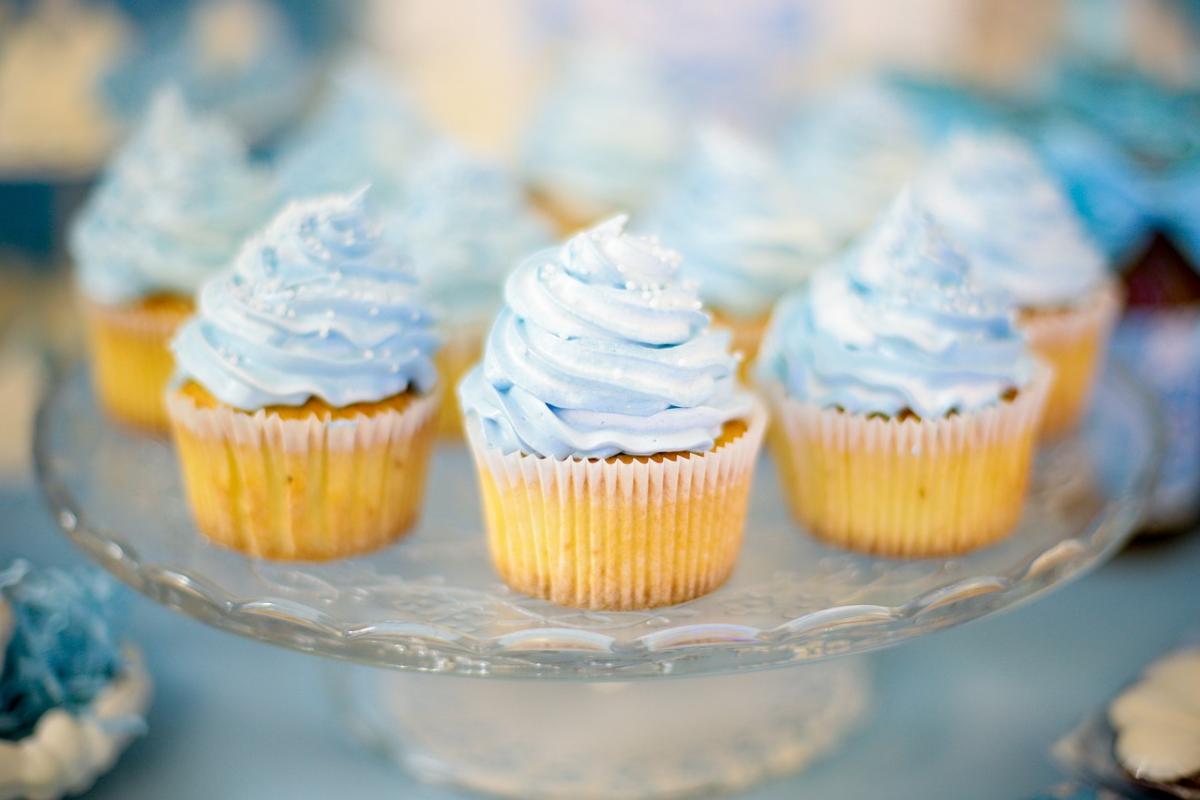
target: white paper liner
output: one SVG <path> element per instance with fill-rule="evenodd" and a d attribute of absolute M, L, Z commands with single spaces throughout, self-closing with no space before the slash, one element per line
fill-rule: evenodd
<path fill-rule="evenodd" d="M 1037 429 L 1050 382 L 1049 369 L 1041 366 L 1035 379 L 1010 402 L 998 403 L 981 411 L 933 420 L 897 420 L 842 412 L 788 398 L 777 381 L 765 386 L 776 419 L 771 441 L 785 495 L 796 517 L 816 536 L 852 549 L 897 556 L 930 556 L 966 552 L 1004 537 L 1019 521 L 1028 480 Z"/>
<path fill-rule="evenodd" d="M 440 398 L 437 392 L 417 398 L 402 410 L 382 409 L 368 416 L 360 414 L 348 419 L 289 419 L 261 410 L 250 414 L 224 406 L 202 408 L 181 391 L 170 391 L 166 401 L 182 461 L 185 485 L 198 527 L 213 540 L 252 555 L 281 559 L 326 559 L 370 551 L 391 542 L 413 524 L 419 512 Z M 278 491 L 281 503 L 267 502 L 271 491 Z"/>
<path fill-rule="evenodd" d="M 489 446 L 477 420 L 468 421 L 468 440 L 484 486 L 485 513 L 493 562 L 511 588 L 566 605 L 596 609 L 648 608 L 684 602 L 718 588 L 732 571 L 740 548 L 751 480 L 766 426 L 766 408 L 757 400 L 746 430 L 734 440 L 706 453 L 631 459 L 554 459 L 517 453 L 505 454 Z M 487 479 L 494 481 L 495 494 L 488 493 Z"/>

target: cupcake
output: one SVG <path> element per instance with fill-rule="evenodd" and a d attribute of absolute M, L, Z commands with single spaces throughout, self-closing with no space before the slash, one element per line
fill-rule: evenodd
<path fill-rule="evenodd" d="M 473 158 L 454 145 L 442 143 L 423 154 L 408 176 L 405 202 L 389 228 L 411 252 L 423 294 L 437 319 L 444 343 L 437 356 L 438 371 L 445 386 L 455 386 L 469 367 L 479 360 L 486 330 L 501 302 L 502 284 L 507 273 L 523 256 L 550 243 L 550 232 L 541 218 L 533 212 L 516 180 L 499 167 Z M 445 435 L 460 436 L 462 429 L 457 400 L 451 391 L 444 393 L 438 428 Z"/>
<path fill-rule="evenodd" d="M 733 331 L 733 346 L 743 354 L 745 366 L 755 355 L 771 309 L 780 296 L 801 285 L 816 267 L 833 255 L 832 243 L 804 212 L 798 195 L 766 152 L 727 128 L 713 126 L 701 131 L 683 169 L 660 199 L 647 224 L 683 256 L 682 276 L 695 282 L 705 306 L 713 311 L 715 323 Z"/>
<path fill-rule="evenodd" d="M 839 247 L 847 245 L 868 229 L 919 169 L 926 155 L 927 143 L 921 119 L 898 92 L 880 80 L 855 82 L 817 100 L 799 113 L 786 132 L 782 147 L 784 161 L 807 211 Z"/>
<path fill-rule="evenodd" d="M 1020 324 L 1027 332 L 1033 351 L 1054 369 L 1054 378 L 1043 419 L 1044 434 L 1052 437 L 1072 430 L 1086 411 L 1120 305 L 1120 294 L 1106 270 L 1103 255 L 1087 234 L 1064 194 L 1026 146 L 1013 138 L 993 135 L 955 138 L 923 178 L 921 189 L 924 203 L 965 250 L 979 283 L 1008 292 L 1020 308 Z"/>
<path fill-rule="evenodd" d="M 522 147 L 522 169 L 536 206 L 554 222 L 560 234 L 570 234 L 621 209 L 639 209 L 652 197 L 675 164 L 682 142 L 682 125 L 669 97 L 657 83 L 652 69 L 630 54 L 590 48 L 568 63 L 536 109 Z"/>
<path fill-rule="evenodd" d="M 269 177 L 249 164 L 243 145 L 229 128 L 213 119 L 191 117 L 177 92 L 169 90 L 159 93 L 137 133 L 123 146 L 74 224 L 70 244 L 87 322 L 94 380 L 101 404 L 117 419 L 147 429 L 166 430 L 166 418 L 161 398 L 173 366 L 166 344 L 181 322 L 192 313 L 195 290 L 230 261 L 244 237 L 269 217 L 275 197 Z"/>
<path fill-rule="evenodd" d="M 199 529 L 213 541 L 255 556 L 282 559 L 328 559 L 364 552 L 392 542 L 414 523 L 420 509 L 427 461 L 434 437 L 438 405 L 433 324 L 406 263 L 385 243 L 365 212 L 363 193 L 290 203 L 258 237 L 247 242 L 228 271 L 204 285 L 198 311 L 171 342 L 179 371 L 167 396 L 167 407 L 182 467 L 185 490 Z"/>
<path fill-rule="evenodd" d="M 651 238 L 628 235 L 619 216 L 523 261 L 506 281 L 505 304 L 486 339 L 484 359 L 460 384 L 459 394 L 482 491 L 490 551 L 501 577 L 514 589 L 561 604 L 596 609 L 646 608 L 684 602 L 718 588 L 732 571 L 740 545 L 752 473 L 765 426 L 765 412 L 752 395 L 739 388 L 728 332 L 713 331 L 694 291 L 676 281 L 680 257 Z"/>
<path fill-rule="evenodd" d="M 884 555 L 918 557 L 964 553 L 1001 539 L 1013 529 L 1020 517 L 1049 376 L 1032 355 L 1018 327 L 1010 297 L 974 286 L 965 257 L 949 242 L 938 222 L 906 191 L 857 248 L 841 262 L 818 271 L 806 289 L 780 303 L 773 316 L 755 372 L 773 407 L 772 447 L 787 498 L 796 517 L 816 536 L 844 547 Z"/>
<path fill-rule="evenodd" d="M 336 68 L 329 87 L 314 116 L 282 145 L 277 161 L 280 180 L 289 197 L 298 197 L 352 191 L 366 184 L 371 184 L 372 202 L 382 208 L 389 208 L 402 199 L 405 174 L 425 147 L 431 134 L 411 97 L 384 74 L 381 67 L 366 58 L 355 58 L 344 62 Z"/>

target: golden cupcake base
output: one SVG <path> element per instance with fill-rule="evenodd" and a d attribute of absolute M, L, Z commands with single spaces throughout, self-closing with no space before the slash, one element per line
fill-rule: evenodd
<path fill-rule="evenodd" d="M 83 305 L 94 388 L 101 403 L 109 415 L 122 422 L 152 432 L 166 432 L 169 424 L 162 396 L 175 366 L 168 345 L 176 330 L 194 311 L 192 300 L 176 295 L 156 295 L 134 303 L 117 307 L 105 306 L 84 300 Z"/>
<path fill-rule="evenodd" d="M 225 406 L 191 381 L 168 395 L 167 405 L 182 470 L 185 492 L 198 528 L 212 541 L 253 556 L 286 560 L 324 560 L 366 553 L 395 541 L 416 522 L 421 508 L 428 462 L 434 444 L 439 397 L 403 394 L 384 401 L 334 408 L 316 399 L 298 407 L 272 407 L 251 413 Z"/>

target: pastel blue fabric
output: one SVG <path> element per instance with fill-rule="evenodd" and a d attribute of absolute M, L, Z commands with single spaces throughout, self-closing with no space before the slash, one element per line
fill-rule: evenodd
<path fill-rule="evenodd" d="M 406 171 L 413 165 L 415 156 L 427 146 L 431 135 L 428 125 L 405 90 L 389 80 L 372 61 L 356 57 L 341 64 L 335 71 L 327 94 L 313 117 L 283 145 L 277 159 L 281 182 L 289 197 L 299 198 L 331 193 L 353 191 L 366 184 L 372 185 L 372 201 L 381 208 L 401 201 Z"/>
<path fill-rule="evenodd" d="M 422 154 L 408 175 L 404 202 L 398 213 L 388 216 L 385 234 L 411 253 L 423 294 L 443 326 L 478 325 L 489 322 L 502 301 L 503 280 L 523 257 L 550 244 L 552 237 L 545 223 L 532 210 L 516 178 L 497 165 L 473 157 L 451 143 L 438 143 Z"/>
<path fill-rule="evenodd" d="M 683 168 L 657 203 L 643 227 L 657 232 L 665 243 L 683 255 L 682 276 L 697 283 L 704 304 L 731 316 L 746 318 L 767 314 L 778 297 L 802 284 L 814 269 L 833 256 L 833 242 L 805 210 L 798 194 L 766 150 L 728 128 L 711 126 L 701 131 Z"/>
<path fill-rule="evenodd" d="M 163 291 L 192 296 L 204 281 L 227 265 L 245 237 L 268 219 L 278 198 L 268 174 L 249 163 L 244 146 L 231 129 L 216 119 L 191 116 L 178 92 L 170 88 L 157 95 L 145 119 L 105 172 L 102 181 L 89 198 L 70 232 L 70 245 L 81 290 L 96 303 L 117 305 Z"/>
<path fill-rule="evenodd" d="M 922 202 L 968 256 L 978 283 L 1007 291 L 1022 306 L 1055 307 L 1077 303 L 1105 282 L 1106 267 L 1103 255 L 1088 234 L 1067 196 L 1028 146 L 1013 136 L 1001 134 L 955 136 L 931 163 L 918 183 Z"/>
<path fill-rule="evenodd" d="M 0 739 L 19 740 L 32 733 L 39 719 L 48 711 L 61 707 L 72 714 L 82 712 L 121 670 L 120 635 L 124 606 L 116 584 L 102 573 L 89 569 L 66 571 L 56 569 L 36 570 L 20 559 L 0 573 L 0 596 L 11 612 L 13 626 L 10 639 L 0 644 L 4 648 L 3 668 L 0 672 Z"/>
<path fill-rule="evenodd" d="M 434 389 L 437 375 L 432 359 L 439 341 L 432 331 L 434 320 L 420 296 L 410 262 L 383 241 L 380 228 L 365 209 L 365 192 L 291 202 L 262 233 L 245 244 L 230 270 L 206 284 L 200 295 L 198 313 L 183 326 L 172 343 L 179 380 L 193 379 L 224 403 L 243 410 L 300 405 L 315 396 L 338 408 L 360 402 L 376 402 L 412 388 L 423 393 Z"/>
<path fill-rule="evenodd" d="M 642 455 L 680 451 L 709 450 L 726 422 L 749 416 L 754 401 L 737 384 L 737 360 L 730 352 L 729 333 L 712 330 L 695 292 L 677 282 L 680 256 L 651 238 L 626 234 L 624 217 L 617 217 L 576 235 L 560 247 L 542 251 L 525 260 L 509 277 L 505 289 L 506 304 L 489 332 L 482 364 L 470 371 L 458 389 L 467 424 L 480 423 L 488 445 L 507 453 L 516 452 L 552 458 L 602 458 L 619 454 Z"/>
<path fill-rule="evenodd" d="M 556 197 L 567 199 L 578 211 L 596 216 L 624 209 L 638 209 L 651 198 L 677 164 L 683 141 L 681 120 L 670 96 L 656 80 L 653 68 L 631 55 L 609 50 L 594 49 L 583 51 L 566 64 L 560 76 L 540 102 L 525 133 L 521 156 L 522 172 L 530 183 L 553 192 Z"/>
<path fill-rule="evenodd" d="M 840 263 L 817 272 L 806 289 L 785 299 L 775 311 L 761 350 L 756 373 L 767 384 L 779 382 L 791 398 L 853 413 L 895 415 L 907 409 L 926 419 L 939 419 L 951 411 L 968 412 L 996 403 L 1008 389 L 1024 387 L 1032 378 L 1036 364 L 1015 324 L 1014 305 L 1006 293 L 981 289 L 972 283 L 968 262 L 931 214 L 906 191 L 861 243 Z"/>

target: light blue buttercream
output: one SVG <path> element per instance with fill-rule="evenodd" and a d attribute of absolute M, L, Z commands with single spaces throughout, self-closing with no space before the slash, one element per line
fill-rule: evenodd
<path fill-rule="evenodd" d="M 905 192 L 845 261 L 817 272 L 806 289 L 782 302 L 773 316 L 758 360 L 758 377 L 768 382 L 779 381 L 791 398 L 857 413 L 895 415 L 906 408 L 927 419 L 937 419 L 952 410 L 967 412 L 997 402 L 1007 389 L 1024 387 L 1034 374 L 1035 362 L 1014 322 L 1015 308 L 1006 294 L 977 289 L 971 282 L 967 260 L 948 240 L 934 218 Z"/>
<path fill-rule="evenodd" d="M 647 226 L 658 232 L 665 243 L 683 254 L 682 276 L 698 283 L 700 295 L 707 305 L 735 317 L 751 317 L 766 314 L 781 295 L 801 285 L 813 270 L 832 255 L 833 243 L 806 212 L 792 186 L 765 150 L 727 128 L 713 126 L 702 130 L 682 172 L 660 200 Z"/>
<path fill-rule="evenodd" d="M 198 314 L 182 327 L 172 344 L 180 379 L 193 379 L 224 403 L 243 410 L 302 404 L 314 396 L 339 407 L 361 402 L 375 402 L 411 389 L 428 393 L 437 381 L 432 358 L 437 346 L 432 317 L 420 298 L 410 266 L 401 255 L 386 245 L 365 209 L 363 192 L 290 203 L 262 233 L 245 244 L 231 269 L 206 284 L 201 293 Z"/>
<path fill-rule="evenodd" d="M 1106 273 L 1104 259 L 1062 189 L 1039 162 L 1032 149 L 1010 136 L 996 134 L 955 137 L 923 176 L 919 187 L 923 203 L 967 254 L 979 283 L 1004 289 L 1022 306 L 1064 306 L 1083 300 L 1103 282 Z"/>
<path fill-rule="evenodd" d="M 112 305 L 134 301 L 154 293 L 167 292 L 192 296 L 205 280 L 228 264 L 246 235 L 266 221 L 274 209 L 276 195 L 268 175 L 248 164 L 244 147 L 230 128 L 215 119 L 191 116 L 177 91 L 166 89 L 157 95 L 141 125 L 119 152 L 85 206 L 71 231 L 70 245 L 81 289 L 92 301 Z"/>
<path fill-rule="evenodd" d="M 394 237 L 411 252 L 423 292 L 441 323 L 448 326 L 480 324 L 489 321 L 500 304 L 504 278 L 522 257 L 549 244 L 552 238 L 544 222 L 533 213 L 518 182 L 501 168 L 474 158 L 452 144 L 442 143 L 423 153 L 409 175 L 402 209 L 388 220 L 387 236 Z"/>
<path fill-rule="evenodd" d="M 713 331 L 694 291 L 676 282 L 680 257 L 651 238 L 624 233 L 625 217 L 617 217 L 571 238 L 560 248 L 541 251 L 524 261 L 508 279 L 505 290 L 506 305 L 494 323 L 486 343 L 483 363 L 468 374 L 458 389 L 464 414 L 480 423 L 490 447 L 554 458 L 600 458 L 620 454 L 642 455 L 679 451 L 709 450 L 726 422 L 749 415 L 753 400 L 736 384 L 737 362 L 729 350 L 729 333 Z"/>

